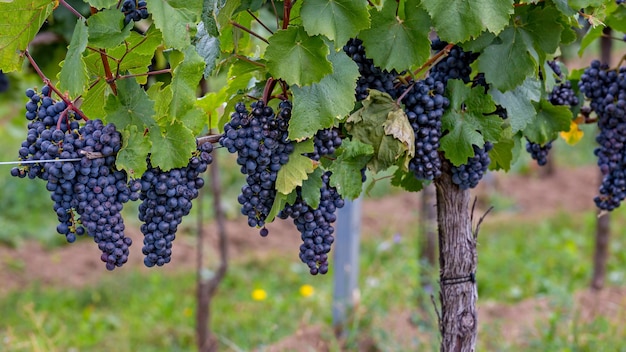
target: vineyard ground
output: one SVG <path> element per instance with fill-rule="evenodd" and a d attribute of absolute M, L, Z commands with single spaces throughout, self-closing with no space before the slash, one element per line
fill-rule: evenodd
<path fill-rule="evenodd" d="M 506 345 L 532 348 L 533 341 L 551 341 L 561 348 L 574 329 L 598 329 L 603 322 L 622 331 L 613 331 L 616 336 L 625 336 L 623 324 L 619 324 L 619 317 L 626 316 L 626 288 L 612 287 L 598 294 L 585 290 L 572 293 L 564 287 L 562 298 L 556 301 L 548 295 L 518 300 L 511 297 L 494 297 L 493 292 L 515 291 L 514 288 L 499 288 L 493 283 L 482 278 L 479 271 L 479 288 L 487 290 L 486 294 L 479 293 L 480 329 L 482 348 L 490 349 L 489 340 L 498 349 Z M 484 236 L 498 236 L 498 225 L 513 221 L 533 224 L 560 213 L 577 214 L 592 211 L 598 175 L 595 167 L 556 168 L 554 176 L 539 178 L 533 170 L 525 175 L 497 175 L 475 192 L 479 199 L 477 213 L 482 215 L 487 205 L 495 205 L 495 210 L 485 219 Z M 124 268 L 110 273 L 103 269 L 96 247 L 88 240 L 50 250 L 33 241 L 27 241 L 16 248 L 0 247 L 0 297 L 15 291 L 26 290 L 34 285 L 67 289 L 88 287 L 130 270 L 145 274 L 154 270 L 143 267 L 140 249 L 141 233 L 130 227 L 129 234 L 137 244 L 131 248 L 131 262 Z M 436 330 L 431 326 L 425 327 L 415 323 L 415 317 L 423 314 L 425 321 L 432 321 L 433 309 L 429 306 L 420 314 L 391 305 L 392 309 L 374 317 L 368 323 L 371 334 L 356 337 L 354 350 L 404 350 L 436 343 Z M 228 221 L 230 254 L 235 264 L 240 261 L 270 261 L 277 257 L 288 257 L 291 262 L 297 262 L 298 236 L 293 235 L 292 225 L 285 222 L 272 223 L 269 237 L 262 239 L 240 219 Z M 400 193 L 374 200 L 365 200 L 363 211 L 364 241 L 374 240 L 378 237 L 388 238 L 394 234 L 410 235 L 416 224 L 420 200 L 415 194 Z M 267 346 L 263 351 L 280 351 L 301 350 L 306 345 L 317 351 L 334 350 L 338 347 L 327 325 L 303 321 L 293 335 L 277 338 L 278 342 Z M 191 272 L 195 264 L 195 240 L 190 236 L 182 236 L 175 243 L 173 260 L 169 267 L 158 269 L 174 275 Z M 206 235 L 214 242 L 214 226 L 210 223 L 206 228 Z M 209 262 L 214 253 L 208 246 Z M 581 275 L 577 268 L 572 268 L 572 274 Z M 568 248 L 568 243 L 559 243 L 558 247 Z M 481 261 L 496 260 L 480 257 Z M 588 262 L 578 265 L 588 267 Z"/>

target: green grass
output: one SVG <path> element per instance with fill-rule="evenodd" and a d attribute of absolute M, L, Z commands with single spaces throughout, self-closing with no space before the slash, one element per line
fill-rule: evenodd
<path fill-rule="evenodd" d="M 148 274 L 130 271 L 114 272 L 97 285 L 77 289 L 47 288 L 34 284 L 19 292 L 11 293 L 0 299 L 0 339 L 4 344 L 0 349 L 10 351 L 64 351 L 74 348 L 79 351 L 187 351 L 194 351 L 195 274 L 191 273 L 165 274 L 157 269 Z M 511 302 L 542 295 L 553 298 L 559 303 L 541 338 L 529 341 L 526 347 L 512 347 L 492 336 L 495 330 L 480 335 L 480 344 L 489 350 L 536 350 L 537 346 L 551 346 L 548 350 L 590 351 L 601 342 L 620 349 L 626 332 L 600 319 L 586 324 L 567 324 L 567 329 L 560 323 L 573 314 L 565 309 L 572 292 L 586 287 L 590 276 L 590 261 L 593 242 L 593 213 L 582 216 L 561 214 L 538 223 L 495 223 L 485 222 L 479 238 L 479 268 L 478 273 L 479 301 Z M 225 350 L 249 350 L 262 347 L 294 333 L 300 325 L 331 324 L 332 274 L 312 278 L 297 260 L 294 249 L 293 261 L 279 255 L 264 260 L 243 258 L 233 262 L 213 304 L 212 325 Z M 361 244 L 360 305 L 348 333 L 352 343 L 365 333 L 382 346 L 395 346 L 389 331 L 380 325 L 381 317 L 421 305 L 429 313 L 419 318 L 421 332 L 432 337 L 432 346 L 420 345 L 424 351 L 437 344 L 437 334 L 429 296 L 420 288 L 416 233 L 383 233 L 375 238 L 367 236 Z M 608 279 L 623 277 L 625 238 L 613 237 Z M 255 288 L 268 293 L 264 301 L 254 301 L 250 295 Z M 314 296 L 304 297 L 298 291 L 304 284 L 314 286 Z M 615 228 L 623 227 L 622 212 L 615 217 Z M 598 333 L 604 329 L 616 332 L 609 337 Z"/>

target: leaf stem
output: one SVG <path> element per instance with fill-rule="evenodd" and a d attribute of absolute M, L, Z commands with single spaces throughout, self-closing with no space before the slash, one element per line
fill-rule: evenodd
<path fill-rule="evenodd" d="M 293 6 L 293 2 L 290 0 L 285 0 L 284 2 L 283 15 L 283 22 L 282 29 L 287 29 L 289 25 L 290 21 L 290 16 L 291 10 Z"/>
<path fill-rule="evenodd" d="M 236 22 L 231 20 L 230 23 L 231 24 L 236 27 L 242 30 L 259 39 L 269 44 L 268 40 L 251 30 L 240 24 Z"/>
<path fill-rule="evenodd" d="M 279 17 L 278 18 L 278 13 L 274 0 L 271 0 L 272 6 L 274 11 L 276 22 L 276 28 L 280 28 Z"/>
<path fill-rule="evenodd" d="M 59 3 L 69 10 L 71 12 L 77 17 L 79 18 L 83 18 L 85 17 L 81 14 L 69 4 L 64 0 L 59 0 Z"/>
<path fill-rule="evenodd" d="M 98 51 L 100 54 L 101 59 L 105 72 L 106 83 L 107 82 L 111 88 L 114 95 L 117 95 L 117 88 L 108 60 L 108 56 L 105 49 L 99 49 Z M 97 8 L 91 7 L 90 10 L 92 15 L 98 12 Z"/>
<path fill-rule="evenodd" d="M 278 81 L 271 77 L 267 80 L 264 90 L 262 99 L 265 105 L 267 105 L 267 104 L 270 99 L 271 92 L 274 90 L 275 86 Z"/>
<path fill-rule="evenodd" d="M 242 60 L 254 65 L 265 68 L 265 65 L 261 63 L 250 59 L 244 56 L 237 54 L 235 54 L 234 57 L 238 59 Z"/>
<path fill-rule="evenodd" d="M 273 34 L 275 33 L 259 19 L 250 9 L 247 9 L 248 14 L 250 14 L 257 22 L 258 23 L 266 30 L 271 34 Z"/>

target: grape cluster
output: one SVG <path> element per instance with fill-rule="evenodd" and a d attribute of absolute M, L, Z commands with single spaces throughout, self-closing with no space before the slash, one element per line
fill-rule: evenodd
<path fill-rule="evenodd" d="M 476 60 L 479 54 L 470 52 L 463 51 L 461 48 L 455 45 L 453 46 L 448 55 L 431 68 L 428 76 L 436 80 L 446 84 L 449 79 L 460 79 L 467 83 L 470 81 L 471 68 L 470 66 L 472 62 Z M 431 49 L 438 51 L 443 49 L 448 43 L 435 38 L 431 44 Z"/>
<path fill-rule="evenodd" d="M 19 167 L 11 169 L 11 175 L 19 177 L 39 178 L 47 181 L 46 188 L 50 191 L 59 223 L 56 231 L 65 236 L 68 242 L 74 242 L 77 235 L 87 234 L 93 238 L 102 252 L 101 259 L 109 270 L 123 265 L 128 260 L 128 248 L 132 243 L 131 239 L 124 236 L 124 226 L 121 215 L 122 203 L 138 198 L 139 184 L 134 182 L 129 183 L 126 173 L 115 168 L 115 157 L 122 144 L 121 135 L 112 124 L 105 125 L 99 120 L 89 120 L 81 128 L 74 119 L 74 114 L 63 101 L 55 102 L 50 96 L 50 88 L 46 86 L 39 95 L 32 89 L 27 90 L 26 94 L 30 99 L 26 106 L 26 117 L 29 121 L 27 137 L 19 151 L 19 159 L 25 161 L 41 161 L 37 163 L 26 163 Z"/>
<path fill-rule="evenodd" d="M 271 107 L 267 106 L 260 100 L 251 104 L 251 111 L 248 111 L 243 103 L 237 104 L 229 122 L 224 127 L 224 133 L 219 142 L 224 147 L 231 153 L 237 153 L 237 163 L 241 166 L 240 170 L 246 177 L 246 185 L 244 185 L 238 198 L 238 202 L 242 205 L 241 212 L 248 217 L 248 226 L 253 227 L 261 227 L 261 235 L 267 235 L 267 231 L 264 227 L 266 219 L 274 202 L 276 195 L 275 184 L 278 172 L 282 166 L 288 162 L 289 156 L 294 149 L 293 143 L 288 140 L 288 122 L 291 117 L 292 104 L 288 101 L 282 101 L 276 114 Z"/>
<path fill-rule="evenodd" d="M 135 21 L 135 22 L 139 21 L 143 19 L 147 19 L 149 15 L 148 11 L 146 7 L 147 5 L 146 1 L 142 0 L 138 1 L 134 0 L 124 0 L 122 4 L 121 11 L 125 14 L 124 24 L 126 25 L 131 21 Z"/>
<path fill-rule="evenodd" d="M 340 147 L 342 143 L 342 140 L 338 132 L 334 129 L 330 128 L 318 131 L 313 138 L 314 144 L 314 152 L 306 154 L 309 158 L 316 161 L 320 160 L 322 156 L 330 155 L 334 154 L 336 149 Z"/>
<path fill-rule="evenodd" d="M 9 81 L 7 76 L 1 69 L 0 71 L 0 93 L 2 93 L 8 90 L 9 86 Z"/>
<path fill-rule="evenodd" d="M 532 159 L 536 160 L 536 161 L 539 166 L 543 166 L 547 164 L 547 160 L 548 154 L 552 146 L 553 141 L 548 142 L 543 145 L 537 143 L 531 142 L 527 139 L 526 150 L 530 154 Z"/>
<path fill-rule="evenodd" d="M 467 189 L 476 187 L 486 171 L 491 161 L 488 153 L 493 147 L 492 142 L 486 141 L 483 148 L 472 145 L 475 156 L 468 158 L 467 162 L 459 166 L 451 166 L 452 181 L 462 189 Z"/>
<path fill-rule="evenodd" d="M 148 168 L 141 178 L 141 192 L 139 198 L 143 201 L 139 207 L 139 218 L 142 222 L 141 231 L 144 235 L 142 252 L 145 256 L 144 263 L 147 267 L 161 266 L 171 261 L 172 245 L 178 226 L 182 222 L 182 218 L 190 213 L 192 206 L 192 200 L 198 197 L 199 191 L 204 185 L 204 179 L 200 176 L 212 161 L 211 153 L 213 149 L 212 143 L 205 143 L 200 145 L 185 167 L 163 171 L 157 167 L 153 167 L 148 157 Z"/>
<path fill-rule="evenodd" d="M 589 106 L 598 116 L 599 135 L 595 138 L 599 145 L 594 152 L 598 159 L 598 165 L 604 177 L 599 188 L 599 195 L 594 200 L 598 208 L 609 211 L 617 208 L 626 196 L 626 67 L 621 67 L 617 70 L 609 70 L 606 65 L 602 65 L 595 59 L 584 72 L 579 81 L 580 90 L 590 102 Z"/>
<path fill-rule="evenodd" d="M 441 119 L 445 110 L 449 105 L 449 100 L 443 96 L 444 90 L 444 84 L 429 77 L 424 80 L 415 81 L 408 89 L 410 89 L 406 94 L 402 100 L 405 106 L 405 111 L 415 134 L 415 156 L 409 161 L 409 170 L 413 172 L 416 178 L 422 180 L 433 180 L 441 175 L 441 161 L 438 150 L 442 133 Z"/>
<path fill-rule="evenodd" d="M 328 254 L 334 241 L 333 235 L 334 231 L 332 224 L 336 219 L 335 210 L 344 206 L 344 202 L 335 188 L 329 185 L 330 176 L 330 172 L 325 172 L 322 176 L 322 187 L 320 191 L 320 202 L 318 207 L 314 209 L 306 203 L 302 197 L 300 187 L 297 188 L 297 196 L 296 201 L 292 204 L 288 204 L 278 215 L 279 218 L 284 219 L 291 217 L 298 230 L 301 234 L 301 238 L 303 242 L 300 247 L 300 252 L 299 256 L 302 262 L 308 265 L 311 275 L 324 274 L 328 273 Z"/>
<path fill-rule="evenodd" d="M 368 90 L 373 89 L 390 94 L 394 99 L 398 97 L 399 90 L 393 87 L 398 73 L 394 70 L 390 72 L 386 70 L 382 70 L 374 64 L 372 59 L 367 58 L 365 49 L 362 40 L 355 38 L 351 38 L 343 48 L 344 52 L 357 64 L 360 75 L 357 82 L 356 95 L 357 102 L 363 100 L 369 95 Z"/>

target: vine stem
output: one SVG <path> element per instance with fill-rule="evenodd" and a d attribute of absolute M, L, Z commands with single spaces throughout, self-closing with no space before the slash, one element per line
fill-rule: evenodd
<path fill-rule="evenodd" d="M 53 91 L 64 101 L 67 106 L 67 109 L 70 109 L 78 114 L 85 121 L 89 120 L 83 112 L 75 106 L 73 102 L 66 96 L 59 91 L 44 74 L 30 54 L 28 50 L 26 50 L 23 52 L 35 70 L 42 80 L 45 85 L 49 87 Z"/>
<path fill-rule="evenodd" d="M 268 44 L 269 44 L 268 40 L 258 34 L 250 29 L 236 22 L 231 20 L 230 23 L 231 24 L 237 28 L 238 28 L 261 40 Z"/>
<path fill-rule="evenodd" d="M 283 18 L 283 22 L 282 29 L 287 29 L 289 25 L 290 21 L 290 16 L 291 10 L 293 6 L 293 2 L 290 0 L 286 0 L 284 1 Z"/>
<path fill-rule="evenodd" d="M 267 80 L 265 87 L 264 88 L 263 96 L 262 98 L 265 105 L 267 105 L 267 104 L 270 99 L 271 92 L 274 90 L 275 86 L 278 81 L 271 77 Z"/>
<path fill-rule="evenodd" d="M 257 22 L 258 23 L 267 31 L 271 34 L 274 34 L 274 32 L 269 28 L 249 9 L 247 9 L 248 14 L 252 16 Z"/>
<path fill-rule="evenodd" d="M 117 96 L 117 88 L 114 77 L 113 75 L 110 67 L 105 49 L 99 49 L 98 51 L 100 54 L 101 59 L 105 72 L 106 81 L 109 85 L 112 90 L 113 94 Z M 97 8 L 91 7 L 90 10 L 92 15 L 98 12 Z"/>

